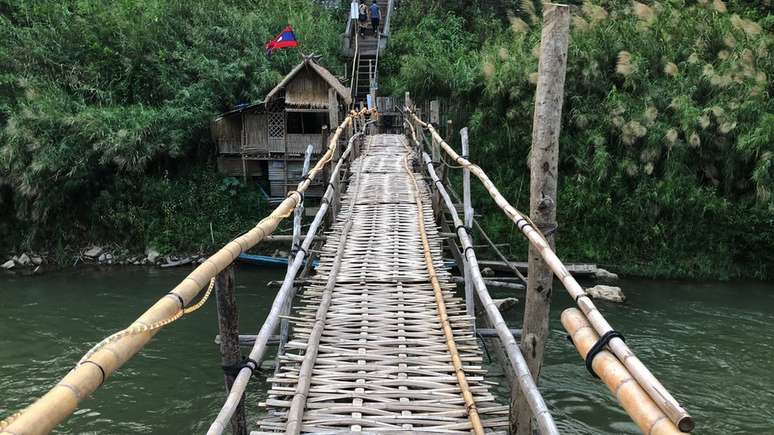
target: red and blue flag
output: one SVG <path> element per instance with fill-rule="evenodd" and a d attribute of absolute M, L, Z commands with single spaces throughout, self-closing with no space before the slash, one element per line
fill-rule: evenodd
<path fill-rule="evenodd" d="M 294 33 L 292 26 L 288 25 L 282 32 L 273 39 L 266 43 L 265 47 L 269 56 L 273 54 L 275 50 L 296 47 L 299 45 Z"/>

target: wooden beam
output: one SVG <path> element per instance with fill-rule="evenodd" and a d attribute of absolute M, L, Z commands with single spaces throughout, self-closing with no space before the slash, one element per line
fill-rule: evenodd
<path fill-rule="evenodd" d="M 238 328 L 239 323 L 235 292 L 235 280 L 234 267 L 230 266 L 217 275 L 215 285 L 218 319 L 218 325 L 220 340 L 221 365 L 232 369 L 224 371 L 225 384 L 227 397 L 233 384 L 241 362 L 241 355 Z M 233 435 L 247 435 L 246 417 L 244 402 L 245 398 L 244 393 L 236 411 L 230 421 Z"/>
<path fill-rule="evenodd" d="M 531 178 L 530 189 L 530 217 L 537 229 L 548 235 L 544 237 L 553 251 L 554 239 L 552 230 L 556 228 L 556 214 L 559 140 L 569 39 L 570 11 L 568 6 L 545 3 L 543 16 L 544 20 L 541 38 L 540 55 L 534 115 L 530 167 Z M 528 255 L 529 276 L 526 294 L 523 329 L 522 350 L 531 373 L 537 385 L 542 364 L 545 346 L 548 335 L 550 303 L 552 291 L 553 273 L 542 257 L 538 249 L 530 245 Z M 511 420 L 511 432 L 520 435 L 531 434 L 531 412 L 525 399 L 520 396 L 516 407 L 512 407 Z"/>

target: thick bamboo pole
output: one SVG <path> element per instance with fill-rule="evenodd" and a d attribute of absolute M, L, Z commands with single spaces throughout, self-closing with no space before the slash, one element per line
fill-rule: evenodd
<path fill-rule="evenodd" d="M 565 5 L 544 4 L 537 88 L 535 98 L 530 166 L 530 218 L 539 229 L 556 228 L 556 216 L 559 140 L 569 39 L 570 17 L 569 7 Z M 543 362 L 543 356 L 548 334 L 553 278 L 552 272 L 536 248 L 530 245 L 528 252 L 528 278 L 524 312 L 522 346 L 531 372 L 537 384 Z M 527 403 L 522 399 L 518 400 L 516 412 L 511 421 L 511 431 L 520 435 L 531 435 L 531 418 Z M 545 236 L 546 243 L 554 250 L 554 236 L 552 231 Z"/>
<path fill-rule="evenodd" d="M 288 260 L 288 270 L 293 262 L 293 258 L 296 253 L 301 242 L 302 221 L 304 210 L 304 203 L 303 199 L 297 206 L 294 211 L 293 222 L 293 232 L 290 250 Z M 283 317 L 281 321 L 279 335 L 280 339 L 277 352 L 281 354 L 284 350 L 289 334 L 290 328 L 288 319 Z M 307 177 L 314 145 L 309 144 L 305 153 L 305 157 L 302 168 L 302 178 Z M 288 316 L 291 310 L 292 300 L 288 300 L 282 310 L 282 316 Z"/>
<path fill-rule="evenodd" d="M 258 367 L 265 351 L 267 344 L 277 325 L 281 309 L 287 300 L 293 297 L 292 291 L 296 274 L 301 267 L 317 231 L 325 217 L 334 191 L 330 183 L 323 197 L 320 208 L 316 214 L 302 243 L 302 248 L 297 252 L 292 265 L 288 270 L 282 285 L 277 294 L 267 317 L 260 329 L 249 355 L 248 361 L 238 374 L 231 391 L 218 415 L 209 428 L 207 435 L 218 435 L 222 434 L 239 403 L 239 398 L 246 388 L 253 371 Z M 337 177 L 343 164 L 354 149 L 353 145 L 362 133 L 358 132 L 349 140 L 347 148 L 331 174 L 330 181 Z M 333 136 L 332 142 L 338 140 L 337 134 Z"/>
<path fill-rule="evenodd" d="M 237 366 L 241 360 L 241 356 L 238 327 L 239 321 L 235 292 L 235 278 L 234 267 L 230 266 L 216 277 L 215 289 L 220 342 L 221 364 L 224 368 Z M 244 394 L 237 410 L 231 421 L 233 435 L 247 435 L 246 416 L 244 406 Z M 230 369 L 224 372 L 226 393 L 228 394 L 234 381 L 234 374 Z"/>
<path fill-rule="evenodd" d="M 424 212 L 417 181 L 409 164 L 409 154 L 407 154 L 404 161 L 404 167 L 407 174 L 412 181 L 414 186 L 413 193 L 418 213 L 418 228 L 423 247 L 424 258 L 427 270 L 434 293 L 438 313 L 457 380 L 458 385 L 462 394 L 469 420 L 472 426 L 472 432 L 476 435 L 484 435 L 484 430 L 473 395 L 470 389 L 457 347 L 440 285 L 433 262 L 430 245 L 426 234 Z"/>
<path fill-rule="evenodd" d="M 444 186 L 435 172 L 430 156 L 423 151 L 422 155 L 427 171 L 440 194 L 447 209 L 452 216 L 457 235 L 463 248 L 463 253 L 470 266 L 470 275 L 475 289 L 489 320 L 496 332 L 508 357 L 512 371 L 516 374 L 520 389 L 527 398 L 540 430 L 541 434 L 558 434 L 559 432 L 547 407 L 531 375 L 523 355 L 516 341 L 489 293 L 480 271 L 470 236 L 463 226 L 456 209 Z M 409 127 L 408 132 L 416 144 L 421 148 L 411 124 L 407 123 Z"/>
<path fill-rule="evenodd" d="M 495 202 L 526 237 L 531 245 L 535 246 L 551 269 L 560 280 L 571 297 L 586 316 L 598 334 L 602 335 L 614 329 L 598 310 L 591 299 L 567 269 L 545 240 L 541 233 L 535 229 L 529 218 L 518 211 L 505 199 L 483 170 L 457 154 L 446 142 L 440 141 L 441 146 L 459 166 L 467 167 L 482 183 Z M 610 349 L 624 364 L 648 394 L 677 426 L 686 433 L 694 429 L 693 419 L 637 357 L 624 341 L 616 337 L 609 342 Z M 425 123 L 414 114 L 410 114 L 410 118 L 429 131 L 434 136 L 441 138 L 430 123 Z"/>
<path fill-rule="evenodd" d="M 309 176 L 299 184 L 296 191 L 290 193 L 269 216 L 260 221 L 254 228 L 230 242 L 202 263 L 171 291 L 160 299 L 136 320 L 128 329 L 145 330 L 137 333 L 127 334 L 95 351 L 88 359 L 71 370 L 60 382 L 30 406 L 11 419 L 10 423 L 0 433 L 21 434 L 43 434 L 48 432 L 74 412 L 79 402 L 99 388 L 110 375 L 138 352 L 161 329 L 148 327 L 178 316 L 183 306 L 187 306 L 216 275 L 224 270 L 241 254 L 254 246 L 274 231 L 282 220 L 290 215 L 300 200 L 302 194 L 330 160 L 339 137 L 353 118 L 363 116 L 368 112 L 364 111 L 349 115 L 337 129 L 326 152 L 310 172 Z M 239 403 L 240 393 L 234 407 Z"/>
<path fill-rule="evenodd" d="M 607 386 L 638 427 L 647 435 L 676 435 L 682 433 L 666 416 L 663 412 L 653 401 L 637 382 L 631 382 L 634 380 L 624 365 L 612 354 L 606 350 L 603 350 L 593 358 L 592 367 L 594 371 Z M 595 332 L 582 312 L 575 308 L 571 308 L 564 311 L 561 316 L 562 323 L 583 360 L 587 354 L 599 339 L 599 335 Z"/>

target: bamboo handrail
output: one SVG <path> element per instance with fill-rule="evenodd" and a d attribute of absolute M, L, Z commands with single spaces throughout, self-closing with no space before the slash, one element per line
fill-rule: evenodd
<path fill-rule="evenodd" d="M 207 431 L 207 435 L 221 435 L 226 428 L 239 403 L 253 372 L 257 367 L 264 354 L 268 341 L 277 325 L 282 307 L 293 296 L 292 292 L 295 276 L 301 266 L 318 229 L 325 217 L 334 192 L 332 183 L 337 176 L 344 161 L 351 152 L 354 140 L 363 133 L 360 132 L 350 138 L 347 148 L 332 172 L 329 183 L 320 206 L 302 244 L 302 248 L 296 254 L 293 262 L 286 273 L 283 283 L 277 294 L 267 317 L 260 329 L 255 342 L 249 354 L 249 359 L 254 360 L 239 371 L 226 400 L 219 413 Z M 373 111 L 365 109 L 360 114 L 368 113 Z M 346 118 L 351 120 L 351 115 Z"/>
<path fill-rule="evenodd" d="M 78 403 L 102 385 L 110 375 L 138 352 L 161 328 L 126 335 L 96 350 L 88 359 L 71 370 L 60 382 L 27 408 L 6 420 L 4 427 L 0 427 L 3 433 L 18 434 L 40 434 L 49 432 L 77 409 Z M 160 299 L 127 328 L 142 327 L 163 322 L 175 316 L 194 299 L 211 280 L 224 270 L 241 254 L 256 245 L 266 236 L 272 233 L 283 219 L 290 215 L 313 180 L 331 159 L 341 135 L 354 117 L 361 117 L 370 111 L 364 110 L 347 116 L 330 140 L 328 149 L 303 181 L 277 207 L 270 215 L 262 220 L 252 229 L 230 242 L 202 263 L 171 291 Z"/>
<path fill-rule="evenodd" d="M 447 144 L 430 123 L 425 123 L 407 107 L 407 111 L 415 122 L 429 131 L 447 154 L 459 165 L 468 168 L 482 183 L 496 203 L 516 225 L 534 247 L 539 251 L 541 256 L 560 280 L 572 298 L 600 336 L 614 330 L 598 310 L 586 292 L 569 272 L 538 230 L 534 227 L 529 218 L 518 211 L 502 196 L 494 184 L 480 167 L 461 157 Z M 609 341 L 608 347 L 627 368 L 648 394 L 678 428 L 686 433 L 692 431 L 695 425 L 692 418 L 639 359 L 622 339 L 615 337 Z"/>
<path fill-rule="evenodd" d="M 351 87 L 350 92 L 352 99 L 353 105 L 357 92 L 358 80 L 357 76 L 359 72 L 359 68 L 355 68 L 359 66 L 358 55 L 359 57 L 359 30 L 355 32 L 355 46 L 353 54 L 353 60 L 351 82 Z M 357 22 L 355 25 L 359 25 Z"/>
<path fill-rule="evenodd" d="M 486 313 L 500 340 L 508 357 L 511 368 L 516 375 L 521 391 L 525 396 L 539 427 L 541 434 L 548 435 L 557 435 L 559 432 L 544 400 L 532 377 L 526 362 L 516 341 L 497 307 L 492 299 L 482 276 L 471 240 L 448 193 L 434 170 L 432 159 L 427 153 L 422 152 L 423 159 L 428 173 L 441 196 L 447 209 L 452 216 L 457 235 L 462 246 L 465 257 L 468 262 L 473 285 Z M 421 148 L 414 129 L 410 122 L 407 121 L 414 143 Z"/>

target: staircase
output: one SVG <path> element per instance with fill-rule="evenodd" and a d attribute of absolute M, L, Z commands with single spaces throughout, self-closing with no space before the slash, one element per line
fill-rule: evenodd
<path fill-rule="evenodd" d="M 392 0 L 376 0 L 381 12 L 381 18 L 379 28 L 379 35 L 374 35 L 369 22 L 369 26 L 364 36 L 360 36 L 356 25 L 349 40 L 346 40 L 344 50 L 350 57 L 349 69 L 352 73 L 350 85 L 353 92 L 353 101 L 357 105 L 361 102 L 365 103 L 370 90 L 372 78 L 378 79 L 378 58 L 385 49 L 389 31 L 388 25 L 390 18 Z M 366 2 L 369 7 L 371 2 Z"/>
<path fill-rule="evenodd" d="M 367 96 L 370 92 L 371 75 L 376 61 L 375 56 L 358 56 L 354 61 L 357 63 L 355 67 L 355 72 L 357 79 L 353 83 L 354 89 L 353 98 L 355 102 L 366 101 Z"/>

